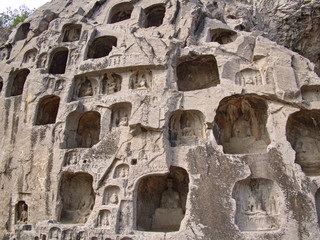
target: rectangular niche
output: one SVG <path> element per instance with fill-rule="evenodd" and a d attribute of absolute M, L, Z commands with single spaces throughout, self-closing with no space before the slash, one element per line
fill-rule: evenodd
<path fill-rule="evenodd" d="M 178 62 L 176 70 L 178 90 L 181 91 L 190 91 L 203 89 L 212 87 L 217 86 L 220 82 L 218 68 L 216 58 L 212 55 L 203 55 L 201 56 L 191 56 L 181 57 Z"/>
<path fill-rule="evenodd" d="M 235 223 L 241 231 L 272 231 L 280 229 L 282 219 L 281 218 L 282 201 L 280 188 L 272 180 L 260 178 L 253 178 L 251 179 L 245 179 L 237 182 L 233 189 L 232 196 L 236 203 Z"/>

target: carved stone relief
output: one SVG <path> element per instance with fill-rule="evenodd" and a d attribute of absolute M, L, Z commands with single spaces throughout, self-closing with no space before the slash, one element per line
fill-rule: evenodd
<path fill-rule="evenodd" d="M 93 208 L 95 201 L 95 195 L 92 186 L 93 179 L 92 176 L 86 173 L 69 173 L 67 172 L 62 175 L 59 194 L 61 201 L 61 210 L 60 221 L 64 223 L 70 223 L 85 224 Z"/>
<path fill-rule="evenodd" d="M 46 67 L 47 57 L 47 53 L 44 53 L 40 54 L 40 55 L 37 62 L 37 68 L 44 68 Z"/>
<path fill-rule="evenodd" d="M 103 200 L 103 205 L 118 205 L 119 201 L 119 197 L 120 189 L 118 186 L 107 186 L 104 191 Z"/>
<path fill-rule="evenodd" d="M 177 167 L 170 167 L 170 173 L 164 176 L 159 176 L 153 175 L 142 178 L 138 186 L 137 213 L 137 226 L 138 230 L 151 231 L 160 231 L 165 232 L 174 231 L 178 231 L 180 227 L 180 223 L 184 217 L 185 211 L 186 201 L 188 190 L 189 178 L 187 173 L 184 169 Z"/>
<path fill-rule="evenodd" d="M 246 69 L 242 70 L 236 74 L 236 84 L 242 86 L 257 86 L 262 85 L 262 78 L 259 70 L 251 69 Z"/>
<path fill-rule="evenodd" d="M 100 210 L 99 213 L 97 221 L 97 225 L 95 225 L 99 228 L 108 228 L 110 227 L 111 215 L 110 211 L 108 210 Z"/>
<path fill-rule="evenodd" d="M 115 23 L 120 22 L 125 20 L 130 19 L 131 15 L 132 12 L 134 7 L 132 3 L 130 2 L 123 2 L 125 3 L 120 3 L 113 7 L 110 12 L 110 15 L 108 23 Z"/>
<path fill-rule="evenodd" d="M 319 128 L 320 122 L 320 110 L 301 110 L 301 111 L 291 114 L 288 119 L 286 128 L 287 134 L 287 139 L 291 144 L 296 153 L 296 157 L 295 162 L 301 166 L 303 171 L 309 176 L 320 176 L 320 137 L 319 139 L 320 132 Z"/>
<path fill-rule="evenodd" d="M 271 231 L 279 229 L 281 225 L 281 217 L 280 210 L 282 206 L 280 195 L 281 193 L 278 186 L 272 181 L 267 179 L 257 178 L 258 179 L 252 178 L 254 179 L 248 179 L 242 180 L 236 183 L 233 190 L 232 196 L 236 202 L 236 207 L 235 222 L 241 231 Z"/>
<path fill-rule="evenodd" d="M 36 61 L 37 50 L 36 49 L 32 49 L 30 50 L 29 50 L 25 53 L 23 61 L 25 63 L 32 63 Z"/>
<path fill-rule="evenodd" d="M 114 73 L 112 74 L 104 74 L 104 76 L 102 80 L 102 93 L 107 95 L 115 93 L 120 91 L 121 89 L 122 77 L 119 75 Z"/>
<path fill-rule="evenodd" d="M 142 90 L 146 90 L 151 89 L 152 83 L 152 72 L 147 70 L 141 70 L 136 72 L 130 76 L 130 87 L 131 89 Z"/>
<path fill-rule="evenodd" d="M 113 105 L 112 108 L 111 124 L 111 128 L 114 127 L 128 126 L 130 117 L 131 115 L 131 107 L 132 109 L 131 103 L 127 103 L 126 102 L 122 103 L 118 103 Z"/>
<path fill-rule="evenodd" d="M 97 90 L 93 87 L 98 85 L 92 80 L 94 79 L 90 79 L 86 77 L 82 77 L 84 78 L 77 78 L 76 81 L 76 90 L 75 94 L 76 98 L 79 98 L 90 97 L 94 95 L 95 95 L 96 91 Z"/>
<path fill-rule="evenodd" d="M 78 41 L 80 38 L 82 26 L 81 24 L 69 24 L 64 27 L 63 40 L 63 42 L 69 42 Z"/>
<path fill-rule="evenodd" d="M 61 230 L 59 228 L 55 227 L 54 227 L 50 229 L 49 234 L 49 240 L 60 240 L 61 234 Z"/>
<path fill-rule="evenodd" d="M 118 221 L 118 228 L 117 232 L 122 234 L 130 232 L 132 230 L 133 222 L 132 223 L 133 216 L 132 207 L 133 209 L 132 202 L 130 201 L 121 201 L 119 210 Z"/>
<path fill-rule="evenodd" d="M 19 201 L 15 206 L 15 223 L 18 224 L 26 224 L 28 221 L 28 205 L 23 201 Z"/>
<path fill-rule="evenodd" d="M 64 230 L 62 233 L 62 240 L 72 240 L 74 239 L 73 232 L 72 230 L 68 229 L 69 230 Z"/>
<path fill-rule="evenodd" d="M 263 99 L 249 95 L 245 95 L 243 96 L 236 96 L 225 98 L 220 102 L 215 119 L 220 131 L 218 137 L 218 143 L 222 145 L 225 153 L 236 154 L 266 152 L 267 146 L 270 142 L 266 127 L 267 117 L 267 105 Z"/>
<path fill-rule="evenodd" d="M 129 173 L 129 165 L 125 164 L 120 164 L 115 168 L 113 178 L 120 178 L 124 179 L 128 177 Z"/>
<path fill-rule="evenodd" d="M 199 111 L 194 111 L 191 110 L 187 111 L 177 111 L 173 113 L 170 119 L 169 124 L 169 136 L 171 144 L 173 147 L 181 145 L 193 145 L 198 144 L 204 138 L 205 134 L 205 125 L 204 118 L 203 114 Z"/>
<path fill-rule="evenodd" d="M 208 88 L 220 84 L 219 74 L 217 65 L 217 61 L 213 55 L 202 55 L 204 56 L 188 57 L 183 57 L 179 59 L 176 71 L 177 77 L 178 91 L 190 91 Z"/>

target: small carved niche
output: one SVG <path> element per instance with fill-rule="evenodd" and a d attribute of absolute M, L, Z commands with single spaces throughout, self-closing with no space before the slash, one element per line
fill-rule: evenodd
<path fill-rule="evenodd" d="M 128 126 L 129 120 L 130 119 L 132 106 L 131 103 L 125 102 L 121 103 L 117 103 L 113 105 L 112 106 L 111 124 L 111 128 L 115 127 Z"/>
<path fill-rule="evenodd" d="M 28 205 L 24 202 L 26 201 L 19 201 L 15 206 L 15 223 L 18 224 L 26 224 L 28 221 Z"/>
<path fill-rule="evenodd" d="M 119 197 L 120 189 L 118 186 L 107 186 L 104 191 L 103 197 L 103 201 L 102 204 L 105 205 L 118 205 L 119 201 Z"/>
<path fill-rule="evenodd" d="M 65 72 L 68 56 L 69 52 L 67 48 L 61 48 L 54 50 L 51 57 L 51 61 L 49 69 L 49 73 L 52 74 L 64 74 Z"/>
<path fill-rule="evenodd" d="M 262 85 L 262 78 L 259 70 L 247 68 L 242 70 L 236 74 L 236 84 L 242 86 L 257 86 Z"/>
<path fill-rule="evenodd" d="M 144 10 L 143 28 L 156 27 L 162 25 L 166 10 L 165 5 L 163 4 L 156 4 L 158 5 L 153 5 L 145 9 Z"/>
<path fill-rule="evenodd" d="M 83 148 L 91 148 L 91 147 L 99 142 L 100 128 L 100 118 L 101 120 L 100 113 L 99 113 L 95 111 L 91 111 L 84 113 L 80 118 L 78 123 L 77 134 L 77 139 L 78 147 Z"/>
<path fill-rule="evenodd" d="M 296 157 L 295 162 L 301 166 L 306 175 L 311 176 L 320 176 L 320 128 L 319 130 L 320 123 L 320 110 L 301 110 L 290 115 L 287 122 L 286 131 L 286 136 L 292 147 L 296 153 Z"/>
<path fill-rule="evenodd" d="M 17 71 L 12 74 L 13 75 L 12 77 L 13 79 L 11 88 L 9 92 L 9 96 L 17 96 L 22 94 L 23 92 L 24 85 L 28 75 L 29 75 L 30 71 L 27 69 L 22 69 Z"/>
<path fill-rule="evenodd" d="M 130 19 L 131 15 L 132 12 L 134 7 L 132 3 L 130 2 L 123 2 L 125 3 L 120 3 L 116 5 L 111 9 L 108 23 L 115 23 L 120 22 L 125 20 Z"/>
<path fill-rule="evenodd" d="M 234 31 L 227 29 L 217 28 L 219 29 L 212 29 L 210 32 L 210 38 L 211 42 L 217 42 L 220 44 L 227 44 L 232 42 L 236 40 L 237 36 L 237 33 Z"/>
<path fill-rule="evenodd" d="M 37 68 L 45 68 L 47 60 L 47 53 L 44 53 L 40 54 L 40 55 L 37 62 Z"/>
<path fill-rule="evenodd" d="M 108 228 L 110 227 L 110 223 L 111 219 L 110 218 L 111 214 L 109 210 L 100 210 L 99 213 L 97 220 L 96 227 L 101 228 Z"/>
<path fill-rule="evenodd" d="M 216 136 L 218 144 L 223 146 L 224 153 L 231 154 L 261 153 L 267 151 L 267 146 L 270 142 L 269 136 L 266 127 L 268 114 L 267 113 L 268 106 L 262 98 L 252 95 L 244 95 L 242 96 L 236 95 L 234 96 L 225 98 L 221 100 L 216 114 L 215 121 L 219 128 L 219 136 Z"/>
<path fill-rule="evenodd" d="M 172 113 L 169 122 L 169 138 L 172 148 L 181 145 L 195 145 L 199 143 L 204 138 L 205 134 L 205 125 L 204 118 L 203 114 L 199 111 L 195 110 L 181 111 L 180 110 Z"/>
<path fill-rule="evenodd" d="M 1 76 L 0 78 L 0 94 L 2 92 L 3 86 L 3 80 Z"/>
<path fill-rule="evenodd" d="M 30 30 L 30 23 L 25 23 L 21 24 L 17 31 L 14 39 L 16 40 L 14 41 L 18 41 L 26 39 Z"/>
<path fill-rule="evenodd" d="M 64 230 L 62 233 L 62 240 L 72 240 L 73 238 L 73 231 L 70 229 L 66 229 L 68 230 Z"/>
<path fill-rule="evenodd" d="M 59 107 L 60 99 L 58 96 L 53 96 L 47 96 L 41 99 L 39 103 L 38 108 L 36 120 L 36 124 L 34 125 L 39 125 L 54 124 L 56 121 L 56 119 Z"/>
<path fill-rule="evenodd" d="M 111 74 L 104 74 L 102 81 L 102 93 L 105 94 L 109 95 L 117 92 L 121 91 L 121 88 L 122 78 L 120 75 L 113 73 Z"/>
<path fill-rule="evenodd" d="M 241 231 L 269 231 L 278 230 L 281 225 L 281 216 L 280 211 L 282 207 L 281 200 L 281 193 L 279 188 L 272 180 L 260 178 L 253 178 L 251 179 L 245 179 L 237 182 L 233 189 L 232 196 L 236 203 L 235 223 Z"/>
<path fill-rule="evenodd" d="M 308 85 L 301 87 L 301 91 L 303 100 L 304 100 L 308 102 L 320 101 L 320 85 Z"/>
<path fill-rule="evenodd" d="M 319 188 L 316 193 L 315 196 L 315 201 L 317 214 L 318 220 L 318 225 L 320 228 L 320 188 Z"/>
<path fill-rule="evenodd" d="M 64 223 L 85 224 L 93 208 L 95 201 L 95 195 L 92 186 L 93 179 L 91 175 L 86 173 L 81 172 L 75 173 L 65 172 L 62 176 L 60 182 L 60 188 L 59 193 L 62 205 L 61 213 L 60 217 L 60 221 Z"/>
<path fill-rule="evenodd" d="M 108 56 L 112 49 L 112 48 L 117 46 L 117 38 L 113 36 L 104 36 L 94 39 L 94 40 L 91 44 L 88 49 L 87 58 L 90 59 L 102 58 L 103 57 Z"/>
<path fill-rule="evenodd" d="M 82 25 L 80 24 L 68 24 L 63 27 L 63 42 L 71 42 L 78 41 L 80 38 L 82 27 Z"/>
<path fill-rule="evenodd" d="M 187 172 L 185 169 L 178 167 L 170 167 L 170 173 L 163 175 L 151 175 L 143 177 L 138 183 L 137 194 L 137 230 L 148 231 L 155 231 L 164 232 L 179 231 L 180 225 L 186 210 L 186 204 L 189 187 L 189 177 Z"/>
<path fill-rule="evenodd" d="M 129 84 L 131 89 L 142 90 L 147 90 L 151 88 L 152 84 L 152 72 L 149 70 L 140 70 L 138 71 L 137 71 L 130 76 Z"/>
<path fill-rule="evenodd" d="M 52 227 L 49 232 L 49 239 L 52 240 L 59 240 L 61 236 L 61 229 L 57 227 Z"/>
<path fill-rule="evenodd" d="M 31 63 L 35 62 L 36 59 L 37 51 L 36 49 L 31 49 L 27 51 L 24 56 L 23 61 L 25 63 Z"/>
<path fill-rule="evenodd" d="M 128 178 L 129 172 L 129 165 L 125 164 L 121 164 L 119 165 L 115 168 L 113 178 L 117 179 L 121 178 L 123 179 Z"/>
<path fill-rule="evenodd" d="M 97 91 L 97 81 L 95 78 L 91 77 L 77 77 L 79 78 L 75 78 L 75 88 L 74 99 L 84 98 L 89 97 L 96 95 Z"/>
<path fill-rule="evenodd" d="M 217 65 L 217 61 L 213 55 L 202 55 L 204 56 L 187 57 L 183 57 L 178 61 L 177 70 L 176 68 L 177 76 L 177 83 L 179 91 L 189 91 L 203 89 L 215 86 L 220 84 L 219 74 Z"/>

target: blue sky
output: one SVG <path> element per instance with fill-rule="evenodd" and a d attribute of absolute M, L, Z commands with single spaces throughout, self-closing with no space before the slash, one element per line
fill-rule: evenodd
<path fill-rule="evenodd" d="M 15 0 L 11 1 L 7 0 L 2 0 L 0 3 L 0 12 L 5 12 L 8 7 L 11 7 L 12 10 L 19 8 L 19 6 L 24 5 L 31 9 L 40 7 L 41 6 L 47 2 L 51 1 L 49 0 Z"/>

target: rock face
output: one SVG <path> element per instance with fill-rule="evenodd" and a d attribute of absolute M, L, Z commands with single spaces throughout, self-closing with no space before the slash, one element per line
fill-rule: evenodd
<path fill-rule="evenodd" d="M 201 1 L 117 1 L 71 1 L 57 0 L 43 6 L 13 31 L 8 40 L 0 49 L 0 134 L 1 138 L 0 167 L 0 236 L 4 239 L 88 239 L 92 240 L 203 239 L 291 239 L 319 239 L 320 199 L 320 80 L 314 69 L 319 48 L 310 44 L 318 39 L 318 3 L 314 1 Z M 304 16 L 299 22 L 308 26 L 295 34 L 281 27 L 281 13 L 294 20 L 300 14 Z M 309 60 L 265 37 L 269 38 L 303 53 Z M 275 12 L 275 17 L 268 19 Z"/>

